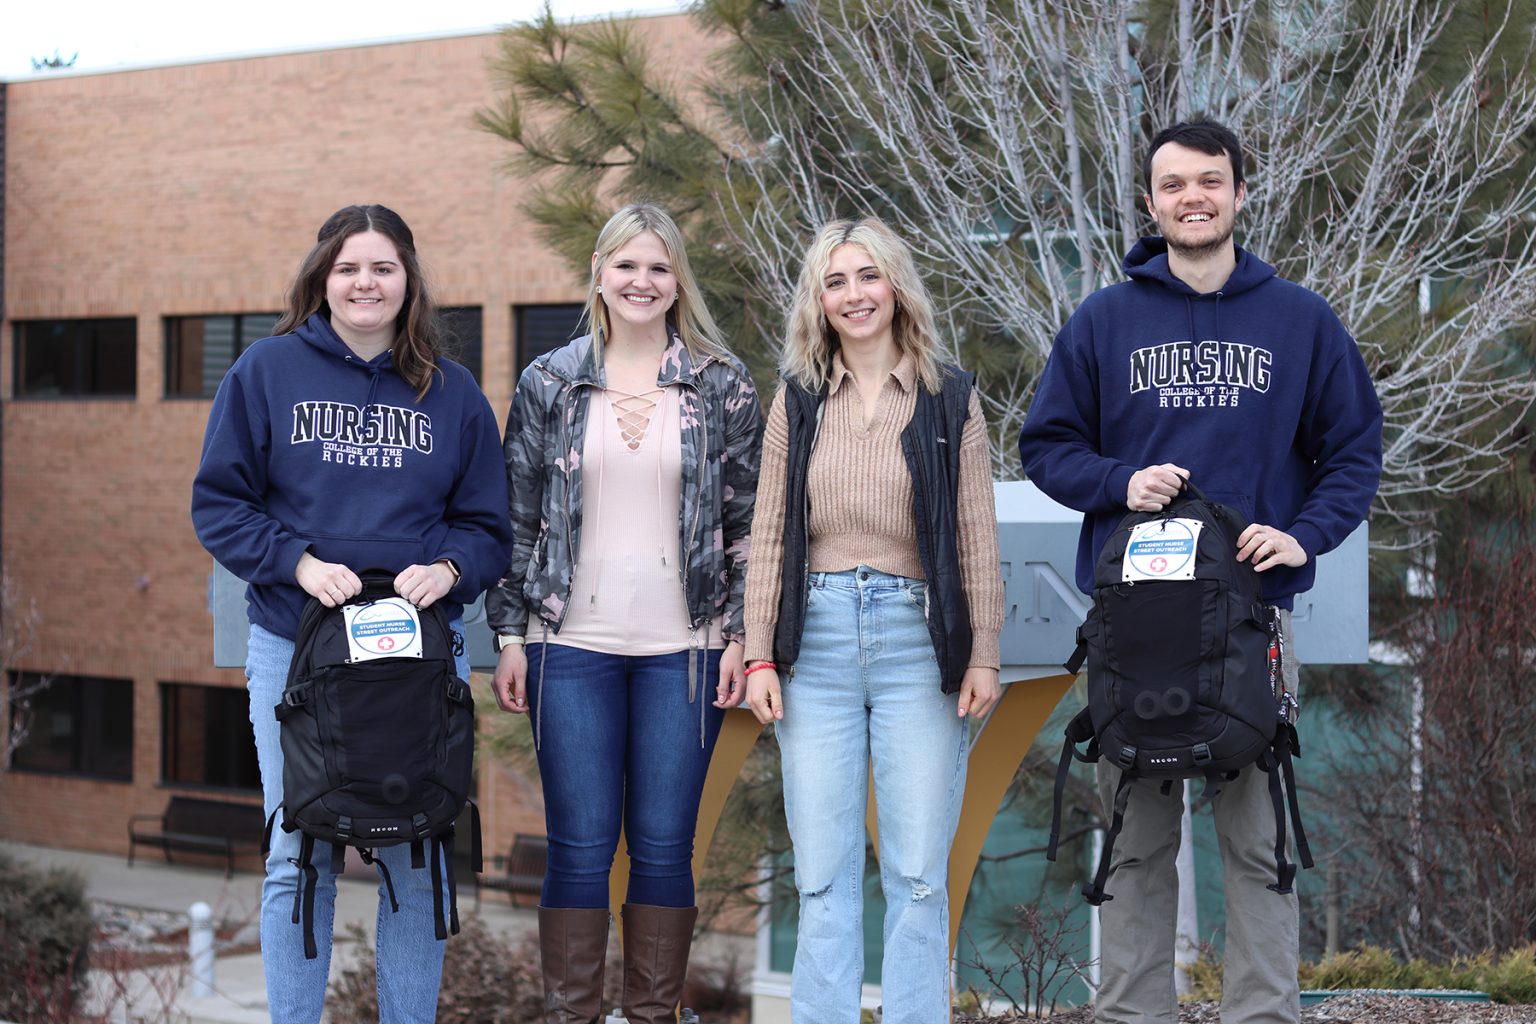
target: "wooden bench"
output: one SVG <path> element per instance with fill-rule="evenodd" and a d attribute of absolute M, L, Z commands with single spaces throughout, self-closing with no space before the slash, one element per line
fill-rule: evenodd
<path fill-rule="evenodd" d="M 130 845 L 128 864 L 132 866 L 137 845 L 142 843 L 160 846 L 167 862 L 173 862 L 172 849 L 223 855 L 226 859 L 226 877 L 232 876 L 235 855 L 259 851 L 265 823 L 262 808 L 258 805 L 182 795 L 172 795 L 161 815 L 133 815 L 128 822 Z"/>
<path fill-rule="evenodd" d="M 490 870 L 476 877 L 476 900 L 478 905 L 481 888 L 507 892 L 512 903 L 519 906 L 519 897 L 531 895 L 537 899 L 541 892 L 547 861 L 548 840 L 545 835 L 515 834 L 509 853 L 505 857 L 498 855 L 493 857 Z"/>

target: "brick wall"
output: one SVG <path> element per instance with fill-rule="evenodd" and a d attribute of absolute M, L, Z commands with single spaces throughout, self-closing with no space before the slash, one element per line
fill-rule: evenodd
<path fill-rule="evenodd" d="M 0 395 L 12 395 L 14 319 L 131 316 L 138 321 L 138 395 L 129 400 L 4 400 L 0 470 L 0 551 L 6 573 L 41 616 L 37 639 L 15 668 L 134 679 L 134 770 L 131 784 L 5 771 L 0 774 L 0 837 L 52 845 L 126 852 L 126 818 L 160 810 L 159 681 L 243 686 L 240 672 L 214 669 L 206 588 L 212 562 L 195 541 L 186 508 L 210 402 L 164 398 L 163 316 L 273 311 L 323 218 L 349 202 L 381 202 L 398 210 L 411 226 L 441 303 L 484 307 L 483 382 L 501 417 L 512 389 L 512 304 L 578 301 L 582 284 L 542 247 L 516 208 L 523 189 L 501 170 L 509 149 L 471 123 L 476 108 L 494 99 L 487 66 L 496 37 L 481 35 L 107 73 L 21 79 L 5 88 L 4 290 L 0 334 Z M 542 810 L 526 778 L 486 759 L 481 768 L 487 851 L 506 850 L 515 831 L 542 831 Z M 684 17 L 638 21 L 665 66 L 695 66 L 699 43 Z"/>

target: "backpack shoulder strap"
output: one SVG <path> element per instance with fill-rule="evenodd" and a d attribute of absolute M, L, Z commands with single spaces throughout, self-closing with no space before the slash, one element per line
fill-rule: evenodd
<path fill-rule="evenodd" d="M 1123 827 L 1125 811 L 1136 775 L 1133 771 L 1125 770 L 1122 774 L 1116 790 L 1111 825 L 1106 834 L 1098 867 L 1094 879 L 1082 887 L 1082 894 L 1088 903 L 1097 907 L 1114 898 L 1105 892 L 1115 843 Z"/>

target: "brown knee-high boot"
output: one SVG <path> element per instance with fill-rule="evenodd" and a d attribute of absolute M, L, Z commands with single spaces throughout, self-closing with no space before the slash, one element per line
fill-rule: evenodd
<path fill-rule="evenodd" d="M 547 908 L 541 906 L 538 911 L 541 960 L 545 998 L 544 1024 L 597 1024 L 602 1014 L 602 997 L 610 914 L 606 908 Z"/>
<path fill-rule="evenodd" d="M 623 924 L 624 981 L 622 1006 L 626 1021 L 632 1024 L 676 1024 L 689 957 L 693 929 L 698 913 L 697 907 L 675 908 L 625 903 L 622 908 Z"/>

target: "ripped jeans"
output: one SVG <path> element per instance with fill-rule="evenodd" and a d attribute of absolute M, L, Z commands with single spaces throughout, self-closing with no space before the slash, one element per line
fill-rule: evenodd
<path fill-rule="evenodd" d="M 947 863 L 964 789 L 969 721 L 957 718 L 957 696 L 944 694 L 923 613 L 925 583 L 863 567 L 842 573 L 812 573 L 800 658 L 783 684 L 784 719 L 776 725 L 800 911 L 791 989 L 791 1015 L 796 1024 L 849 1024 L 858 1020 L 863 969 L 863 887 L 867 788 L 872 770 L 877 808 L 881 883 L 886 902 L 882 970 L 883 1020 L 889 1024 L 928 1024 L 949 1019 L 950 973 Z"/>

